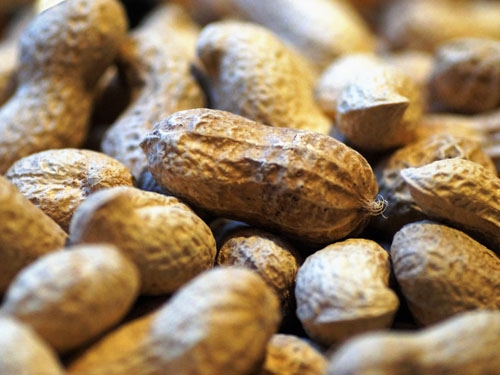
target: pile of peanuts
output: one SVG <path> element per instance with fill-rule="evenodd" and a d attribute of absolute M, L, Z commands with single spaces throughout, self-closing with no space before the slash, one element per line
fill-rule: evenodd
<path fill-rule="evenodd" d="M 157 0 L 139 2 L 112 0 L 1 1 L 0 5 L 0 374 L 41 375 L 317 375 L 500 374 L 500 354 L 496 348 L 500 332 L 500 62 L 500 2 L 484 0 Z"/>

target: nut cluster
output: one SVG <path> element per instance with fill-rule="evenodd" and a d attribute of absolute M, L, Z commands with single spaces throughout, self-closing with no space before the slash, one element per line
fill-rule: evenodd
<path fill-rule="evenodd" d="M 145 2 L 125 0 L 0 0 L 0 374 L 43 375 L 315 375 L 498 374 L 500 366 L 496 345 L 500 334 L 500 58 L 500 3 L 486 0 L 152 0 Z"/>

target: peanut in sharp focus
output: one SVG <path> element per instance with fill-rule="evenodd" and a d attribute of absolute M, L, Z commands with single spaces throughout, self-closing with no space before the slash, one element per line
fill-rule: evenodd
<path fill-rule="evenodd" d="M 286 375 L 443 373 L 469 372 L 498 373 L 494 339 L 500 306 L 495 290 L 500 260 L 500 208 L 498 168 L 500 157 L 500 5 L 495 1 L 409 0 L 153 0 L 141 2 L 125 0 L 8 0 L 0 5 L 0 313 L 6 335 L 0 338 L 0 372 L 23 374 L 92 374 Z M 25 355 L 9 355 L 18 347 L 26 347 Z"/>

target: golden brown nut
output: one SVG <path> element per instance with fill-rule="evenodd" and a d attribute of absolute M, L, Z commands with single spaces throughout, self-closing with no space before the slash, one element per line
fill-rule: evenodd
<path fill-rule="evenodd" d="M 383 210 L 383 204 L 376 198 L 378 189 L 373 171 L 365 159 L 359 153 L 331 137 L 318 133 L 263 125 L 229 112 L 206 109 L 197 109 L 177 112 L 156 125 L 154 130 L 143 141 L 142 146 L 148 157 L 150 170 L 158 184 L 195 206 L 200 207 L 219 216 L 240 220 L 256 226 L 278 231 L 286 235 L 314 245 L 328 243 L 360 231 L 366 224 L 370 216 Z"/>
<path fill-rule="evenodd" d="M 276 331 L 279 323 L 279 303 L 273 292 L 254 271 L 238 268 L 225 267 L 204 272 L 181 289 L 162 307 L 152 314 L 119 328 L 92 346 L 74 361 L 69 367 L 69 373 L 73 375 L 117 375 L 126 374 L 143 375 L 169 373 L 180 375 L 200 374 L 211 375 L 236 375 L 253 373 L 259 369 L 265 356 L 267 342 Z"/>

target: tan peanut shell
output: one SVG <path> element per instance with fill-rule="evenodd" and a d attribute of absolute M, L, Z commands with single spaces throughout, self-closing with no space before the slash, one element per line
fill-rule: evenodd
<path fill-rule="evenodd" d="M 416 168 L 406 168 L 401 171 L 401 175 L 408 186 L 413 199 L 425 214 L 432 218 L 441 220 L 451 225 L 467 231 L 475 236 L 487 246 L 496 252 L 500 252 L 500 180 L 497 175 L 479 164 L 469 160 L 456 158 L 447 160 L 441 160 Z"/>
<path fill-rule="evenodd" d="M 257 272 L 264 280 L 277 294 L 280 300 L 285 314 L 292 302 L 296 276 L 299 267 L 302 260 L 296 249 L 289 243 L 278 236 L 272 234 L 265 231 L 253 228 L 243 228 L 229 234 L 222 244 L 218 251 L 216 262 L 217 265 L 231 266 L 237 266 L 251 269 Z"/>
<path fill-rule="evenodd" d="M 496 374 L 500 365 L 500 358 L 498 354 L 497 344 L 500 331 L 500 311 L 475 311 L 460 314 L 441 323 L 423 330 L 415 332 L 389 332 L 371 333 L 354 338 L 336 351 L 330 358 L 326 375 L 383 375 L 432 374 Z"/>
<path fill-rule="evenodd" d="M 366 225 L 368 217 L 381 207 L 376 199 L 378 189 L 372 169 L 364 158 L 357 152 L 331 137 L 317 133 L 292 129 L 266 126 L 229 112 L 206 109 L 194 109 L 176 113 L 161 121 L 142 143 L 143 149 L 148 156 L 150 171 L 158 184 L 195 206 L 203 208 L 210 212 L 283 233 L 291 237 L 315 244 L 328 243 L 359 231 Z"/>
<path fill-rule="evenodd" d="M 266 353 L 266 358 L 261 370 L 254 375 L 324 375 L 326 370 L 327 362 L 326 358 L 315 348 L 305 340 L 297 336 L 290 334 L 277 333 L 273 335 L 268 343 Z"/>
<path fill-rule="evenodd" d="M 453 158 L 460 158 L 470 160 L 482 165 L 492 173 L 497 174 L 496 168 L 490 157 L 486 155 L 479 143 L 466 137 L 453 136 L 444 133 L 433 135 L 408 145 L 396 151 L 387 158 L 376 165 L 374 171 L 377 178 L 380 193 L 388 203 L 383 216 L 373 217 L 370 224 L 386 233 L 393 234 L 405 224 L 423 219 L 427 217 L 422 211 L 412 197 L 409 187 L 400 174 L 401 170 L 410 167 L 419 167 L 438 160 L 445 160 Z"/>
<path fill-rule="evenodd" d="M 413 79 L 403 71 L 377 57 L 364 54 L 351 54 L 339 59 L 329 66 L 319 79 L 315 89 L 315 95 L 322 108 L 331 116 L 335 116 L 337 128 L 351 144 L 364 150 L 377 151 L 385 150 L 409 143 L 415 138 L 414 131 L 421 116 L 423 103 L 421 89 Z"/>
<path fill-rule="evenodd" d="M 331 62 L 340 56 L 348 53 L 360 51 L 375 51 L 375 39 L 364 20 L 354 7 L 347 2 L 324 0 L 313 0 L 305 2 L 301 0 L 275 0 L 271 1 L 261 0 L 232 0 L 236 8 L 235 13 L 253 22 L 261 24 L 275 33 L 283 40 L 307 57 L 310 62 L 315 65 L 319 72 L 326 68 Z"/>
<path fill-rule="evenodd" d="M 418 49 L 432 52 L 440 45 L 453 39 L 465 37 L 483 37 L 496 39 L 500 38 L 500 25 L 496 21 L 500 14 L 500 5 L 493 1 L 461 1 L 447 0 L 443 1 L 431 0 L 392 1 L 385 9 L 380 21 L 379 33 L 393 49 Z"/>
<path fill-rule="evenodd" d="M 265 357 L 267 343 L 276 331 L 279 323 L 279 303 L 273 292 L 254 271 L 238 268 L 223 267 L 204 272 L 182 288 L 163 306 L 152 314 L 119 328 L 89 348 L 70 365 L 68 372 L 72 375 L 112 375 L 127 374 L 142 375 L 170 373 L 180 375 L 198 374 L 213 375 L 235 375 L 255 373 L 260 367 Z"/>
<path fill-rule="evenodd" d="M 32 153 L 52 148 L 77 147 L 82 143 L 86 135 L 93 97 L 93 88 L 100 76 L 113 60 L 125 35 L 127 21 L 122 5 L 116 0 L 76 0 L 65 1 L 38 14 L 22 34 L 20 40 L 20 68 L 18 74 L 18 87 L 15 93 L 0 109 L 0 133 L 4 135 L 0 141 L 0 173 L 4 173 L 13 162 Z"/>
<path fill-rule="evenodd" d="M 4 177 L 0 175 L 0 217 L 2 218 L 0 228 L 0 294 L 3 294 L 11 281 L 20 270 L 33 261 L 44 254 L 61 248 L 65 243 L 67 235 L 53 220 L 21 194 L 15 186 Z"/>
<path fill-rule="evenodd" d="M 463 38 L 450 41 L 439 46 L 435 53 L 433 66 L 429 81 L 429 90 L 432 95 L 432 99 L 441 103 L 450 111 L 469 113 L 478 113 L 494 109 L 500 106 L 500 71 L 498 67 L 500 63 L 500 43 L 497 39 L 477 38 Z"/>
<path fill-rule="evenodd" d="M 308 257 L 298 271 L 295 292 L 297 303 L 297 315 L 309 337 L 326 346 L 337 344 L 357 334 L 373 330 L 382 329 L 390 327 L 399 304 L 396 294 L 388 287 L 391 270 L 389 255 L 382 247 L 372 240 L 352 238 L 341 242 L 334 243 L 316 252 Z"/>
<path fill-rule="evenodd" d="M 140 287 L 139 272 L 133 263 L 111 245 L 88 245 L 86 246 L 77 246 L 45 255 L 23 269 L 12 282 L 7 291 L 1 307 L 0 312 L 12 316 L 28 325 L 43 339 L 59 352 L 66 352 L 87 343 L 119 322 L 129 310 L 137 295 Z"/>
<path fill-rule="evenodd" d="M 436 223 L 424 221 L 408 224 L 395 234 L 390 251 L 393 263 L 394 273 L 403 294 L 416 321 L 422 325 L 429 325 L 445 319 L 459 312 L 476 309 L 500 309 L 500 299 L 497 293 L 500 283 L 500 259 L 490 250 L 461 231 Z"/>
<path fill-rule="evenodd" d="M 52 348 L 37 335 L 26 325 L 13 318 L 3 315 L 0 318 L 0 350 L 0 374 L 33 375 L 64 375 L 66 373 L 56 354 Z"/>
<path fill-rule="evenodd" d="M 314 101 L 312 92 L 314 76 L 308 68 L 302 57 L 293 52 L 275 35 L 263 26 L 241 21 L 222 21 L 209 24 L 202 31 L 197 42 L 197 54 L 205 74 L 209 93 L 213 108 L 228 111 L 267 125 L 317 131 L 318 132 L 328 134 L 331 128 L 331 122 L 320 110 Z"/>
<path fill-rule="evenodd" d="M 189 23 L 186 15 L 177 7 L 164 5 L 155 13 L 151 14 L 141 25 L 132 32 L 128 40 L 122 47 L 118 56 L 120 71 L 131 91 L 131 103 L 105 133 L 101 145 L 103 152 L 124 163 L 131 171 L 133 176 L 139 181 L 147 170 L 147 160 L 140 147 L 140 143 L 155 123 L 178 110 L 203 107 L 206 100 L 203 92 L 190 71 L 194 58 L 196 41 L 199 31 L 194 22 Z"/>
<path fill-rule="evenodd" d="M 9 168 L 5 175 L 18 189 L 23 195 L 40 208 L 66 231 L 68 231 L 71 218 L 76 208 L 85 200 L 87 196 L 99 190 L 116 186 L 132 186 L 133 180 L 129 170 L 120 162 L 100 152 L 80 149 L 52 149 L 27 156 L 20 159 Z"/>
<path fill-rule="evenodd" d="M 97 192 L 87 198 L 76 210 L 70 225 L 70 240 L 71 244 L 99 243 L 103 242 L 115 244 L 125 255 L 131 258 L 139 269 L 141 276 L 141 293 L 151 295 L 166 294 L 174 292 L 182 285 L 204 270 L 212 268 L 215 261 L 216 249 L 215 240 L 208 226 L 187 206 L 175 198 L 130 187 L 116 187 Z"/>

